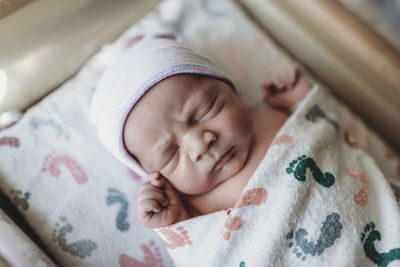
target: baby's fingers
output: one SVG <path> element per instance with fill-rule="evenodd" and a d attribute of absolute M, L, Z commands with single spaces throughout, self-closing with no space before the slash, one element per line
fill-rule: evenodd
<path fill-rule="evenodd" d="M 161 210 L 162 209 L 160 205 L 159 206 L 159 202 L 153 199 L 143 199 L 139 204 L 139 212 L 145 216 L 146 216 L 153 213 L 159 213 Z"/>
<path fill-rule="evenodd" d="M 144 191 L 139 194 L 138 199 L 137 201 L 139 202 L 146 199 L 152 199 L 156 201 L 162 205 L 164 208 L 168 203 L 168 202 L 167 198 L 161 190 L 154 188 L 156 189 L 152 189 Z"/>
<path fill-rule="evenodd" d="M 156 187 L 163 187 L 165 184 L 165 182 L 162 176 L 159 172 L 151 172 L 147 177 L 146 181 L 150 183 L 152 185 Z"/>
<path fill-rule="evenodd" d="M 164 188 L 164 192 L 168 199 L 170 205 L 178 206 L 182 205 L 182 201 L 178 194 L 176 190 L 170 183 L 171 182 L 166 181 L 166 184 Z"/>

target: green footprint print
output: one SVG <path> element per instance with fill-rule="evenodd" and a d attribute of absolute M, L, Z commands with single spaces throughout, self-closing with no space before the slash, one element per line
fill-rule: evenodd
<path fill-rule="evenodd" d="M 91 240 L 85 239 L 87 240 L 80 240 L 69 244 L 66 238 L 67 233 L 71 233 L 73 230 L 73 226 L 68 222 L 66 217 L 62 216 L 60 219 L 62 225 L 56 223 L 56 227 L 53 231 L 53 242 L 57 243 L 60 248 L 64 251 L 72 255 L 73 256 L 77 256 L 82 259 L 91 256 L 93 250 L 97 249 L 96 243 Z"/>
<path fill-rule="evenodd" d="M 369 259 L 375 263 L 380 267 L 386 266 L 391 262 L 396 260 L 400 260 L 400 248 L 395 248 L 386 253 L 380 253 L 375 249 L 374 243 L 376 240 L 380 241 L 381 237 L 380 233 L 375 229 L 375 225 L 372 221 L 364 227 L 364 230 L 361 235 L 361 241 L 364 242 L 364 251 L 366 255 Z"/>
<path fill-rule="evenodd" d="M 13 200 L 14 204 L 19 207 L 24 211 L 28 210 L 29 209 L 29 205 L 28 201 L 31 195 L 30 192 L 25 192 L 23 196 L 22 195 L 22 191 L 18 190 L 11 190 L 11 194 L 14 195 Z"/>
<path fill-rule="evenodd" d="M 287 174 L 291 174 L 293 173 L 295 178 L 300 181 L 305 181 L 306 177 L 306 169 L 309 168 L 315 180 L 320 184 L 325 187 L 329 188 L 334 184 L 335 180 L 335 176 L 328 172 L 323 173 L 318 167 L 313 159 L 306 156 L 307 155 L 302 155 L 302 156 L 297 158 L 297 159 L 292 161 L 286 169 Z"/>
<path fill-rule="evenodd" d="M 110 206 L 116 203 L 120 203 L 120 209 L 117 215 L 116 219 L 116 223 L 117 229 L 123 232 L 128 231 L 130 227 L 130 225 L 127 221 L 129 204 L 124 194 L 118 190 L 113 188 L 109 188 L 108 191 L 108 195 L 106 201 L 106 205 Z"/>

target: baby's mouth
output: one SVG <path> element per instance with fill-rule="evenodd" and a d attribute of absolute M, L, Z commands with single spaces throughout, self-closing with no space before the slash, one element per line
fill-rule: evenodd
<path fill-rule="evenodd" d="M 225 164 L 229 162 L 233 155 L 233 150 L 234 146 L 231 146 L 229 150 L 225 152 L 221 158 L 216 162 L 212 170 L 212 172 L 215 172 L 220 170 Z"/>

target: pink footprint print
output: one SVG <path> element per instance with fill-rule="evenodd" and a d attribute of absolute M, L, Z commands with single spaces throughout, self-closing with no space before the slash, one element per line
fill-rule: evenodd
<path fill-rule="evenodd" d="M 266 189 L 264 188 L 253 188 L 255 189 L 250 189 L 243 193 L 238 201 L 235 205 L 234 208 L 239 208 L 247 206 L 258 206 L 266 202 L 267 196 L 268 194 Z"/>
<path fill-rule="evenodd" d="M 61 173 L 60 169 L 60 165 L 65 165 L 69 170 L 75 181 L 79 184 L 83 184 L 87 182 L 88 178 L 87 176 L 81 167 L 72 159 L 66 155 L 57 155 L 56 156 L 54 152 L 52 152 L 47 155 L 46 156 L 43 164 L 42 171 L 43 172 L 49 171 L 52 176 L 54 177 L 58 177 Z"/>
<path fill-rule="evenodd" d="M 169 241 L 164 241 L 166 247 L 170 249 L 174 249 L 179 247 L 183 247 L 187 245 L 191 245 L 194 243 L 193 242 L 190 238 L 187 231 L 181 226 L 172 225 L 165 228 L 164 228 L 158 231 Z"/>
<path fill-rule="evenodd" d="M 153 240 L 151 240 L 149 244 L 150 245 L 142 244 L 141 247 L 142 252 L 143 250 L 144 257 L 144 261 L 140 261 L 136 259 L 125 254 L 121 254 L 119 257 L 119 263 L 120 267 L 164 267 L 163 262 L 159 249 Z"/>
<path fill-rule="evenodd" d="M 7 146 L 14 147 L 16 148 L 20 146 L 20 142 L 19 138 L 15 137 L 9 137 L 5 136 L 1 138 L 0 139 L 0 146 Z"/>
<path fill-rule="evenodd" d="M 239 216 L 232 217 L 230 212 L 234 209 L 237 209 L 248 206 L 258 206 L 266 202 L 267 196 L 268 194 L 266 188 L 254 188 L 247 191 L 243 193 L 238 201 L 233 208 L 227 211 L 228 217 L 224 225 L 224 226 L 228 231 L 222 233 L 224 240 L 229 240 L 231 236 L 231 232 L 241 229 L 243 222 L 242 218 Z"/>
<path fill-rule="evenodd" d="M 356 203 L 360 206 L 362 207 L 368 204 L 368 186 L 364 173 L 360 172 L 362 171 L 358 169 L 346 169 L 346 171 L 350 177 L 359 181 L 362 182 L 363 185 L 359 192 L 355 194 L 353 198 Z"/>
<path fill-rule="evenodd" d="M 273 145 L 285 144 L 289 144 L 292 143 L 293 139 L 290 135 L 284 134 L 283 135 L 276 137 L 275 137 L 271 143 L 271 147 Z"/>
<path fill-rule="evenodd" d="M 224 241 L 225 240 L 229 240 L 231 236 L 231 232 L 236 231 L 237 231 L 242 228 L 243 222 L 243 221 L 241 217 L 239 216 L 232 217 L 230 213 L 232 211 L 230 210 L 227 211 L 228 217 L 224 225 L 224 226 L 228 231 L 222 233 Z"/>

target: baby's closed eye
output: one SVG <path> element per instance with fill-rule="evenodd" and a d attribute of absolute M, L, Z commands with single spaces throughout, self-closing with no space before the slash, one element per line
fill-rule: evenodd
<path fill-rule="evenodd" d="M 176 161 L 179 157 L 179 145 L 175 144 L 170 151 L 169 157 L 167 159 L 166 164 L 165 162 L 164 167 L 170 167 L 170 165 L 173 165 L 174 161 Z"/>
<path fill-rule="evenodd" d="M 206 121 L 211 116 L 207 116 L 214 108 L 217 97 L 218 96 L 214 95 L 211 100 L 205 101 L 200 105 L 200 107 L 195 110 L 193 115 L 190 117 L 189 121 L 196 124 L 199 123 Z"/>

